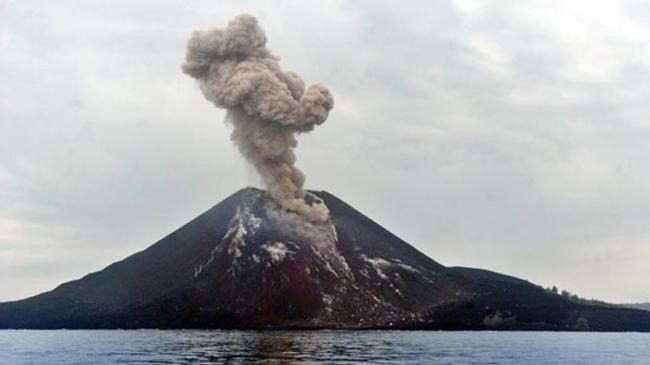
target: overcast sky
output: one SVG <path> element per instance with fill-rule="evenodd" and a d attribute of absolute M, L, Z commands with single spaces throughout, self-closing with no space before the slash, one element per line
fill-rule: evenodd
<path fill-rule="evenodd" d="M 311 134 L 299 137 L 298 166 L 306 172 L 308 188 L 328 190 L 444 265 L 480 267 L 521 277 L 545 286 L 555 285 L 583 296 L 613 301 L 650 301 L 650 6 L 648 2 L 608 1 L 389 1 L 52 1 L 0 0 L 0 301 L 23 298 L 100 269 L 153 243 L 245 185 L 260 185 L 255 174 L 231 144 L 223 113 L 205 100 L 194 81 L 181 72 L 187 38 L 193 29 L 224 25 L 242 11 L 256 15 L 267 32 L 270 47 L 282 60 L 282 68 L 300 73 L 307 83 L 322 82 L 332 90 L 336 103 L 328 121 Z"/>

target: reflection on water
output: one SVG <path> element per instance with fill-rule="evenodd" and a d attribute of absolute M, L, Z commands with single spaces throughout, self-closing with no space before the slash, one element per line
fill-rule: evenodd
<path fill-rule="evenodd" d="M 271 333 L 265 332 L 257 332 L 255 336 L 252 336 L 252 343 L 250 347 L 253 351 L 253 355 L 255 359 L 278 359 L 288 364 L 298 363 L 302 359 L 301 355 L 304 351 L 300 346 L 301 341 L 298 334 L 287 332 L 281 333 L 276 336 L 268 335 Z"/>
<path fill-rule="evenodd" d="M 366 363 L 387 364 L 419 364 L 423 363 L 452 364 L 460 363 L 469 364 L 497 363 L 516 364 L 579 364 L 647 364 L 650 357 L 650 334 L 622 333 L 482 332 L 346 331 L 170 331 L 143 330 L 139 331 L 0 331 L 0 364 L 113 364 L 117 363 L 140 364 L 296 364 Z"/>

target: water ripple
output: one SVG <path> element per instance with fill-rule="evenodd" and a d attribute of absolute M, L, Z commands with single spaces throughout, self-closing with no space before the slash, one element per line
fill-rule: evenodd
<path fill-rule="evenodd" d="M 546 332 L 435 332 L 413 331 L 175 331 L 140 330 L 136 331 L 0 331 L 0 364 L 18 365 L 23 364 L 199 364 L 356 364 L 363 363 L 386 364 L 420 364 L 424 363 L 453 364 L 647 364 L 650 357 L 650 334 L 630 333 L 568 333 Z"/>

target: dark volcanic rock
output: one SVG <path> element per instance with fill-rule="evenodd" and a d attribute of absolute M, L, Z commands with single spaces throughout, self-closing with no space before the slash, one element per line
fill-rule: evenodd
<path fill-rule="evenodd" d="M 629 330 L 650 331 L 650 312 L 631 309 L 592 306 L 576 303 L 523 280 L 483 270 L 445 267 L 434 261 L 327 192 L 315 192 L 310 197 L 316 205 L 321 198 L 331 210 L 331 220 L 325 224 L 315 225 L 299 221 L 297 216 L 267 209 L 268 200 L 263 190 L 248 188 L 238 192 L 147 249 L 79 280 L 64 284 L 53 290 L 25 300 L 0 304 L 0 328 L 380 328 L 601 330 Z"/>

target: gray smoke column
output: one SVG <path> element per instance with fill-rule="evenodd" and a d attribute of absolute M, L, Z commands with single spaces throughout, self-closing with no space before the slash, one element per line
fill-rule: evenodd
<path fill-rule="evenodd" d="M 306 203 L 303 187 L 305 180 L 303 173 L 295 166 L 296 158 L 293 150 L 297 145 L 296 134 L 311 131 L 326 120 L 334 102 L 330 91 L 320 84 L 312 85 L 305 89 L 304 81 L 295 73 L 282 71 L 278 60 L 266 47 L 267 37 L 254 16 L 243 14 L 230 21 L 226 28 L 217 28 L 193 32 L 187 44 L 186 60 L 182 67 L 185 73 L 198 80 L 204 96 L 216 106 L 227 110 L 226 120 L 234 126 L 231 138 L 241 152 L 256 168 L 274 201 L 281 207 L 304 216 L 315 223 L 327 220 L 329 212 L 322 202 Z"/>

